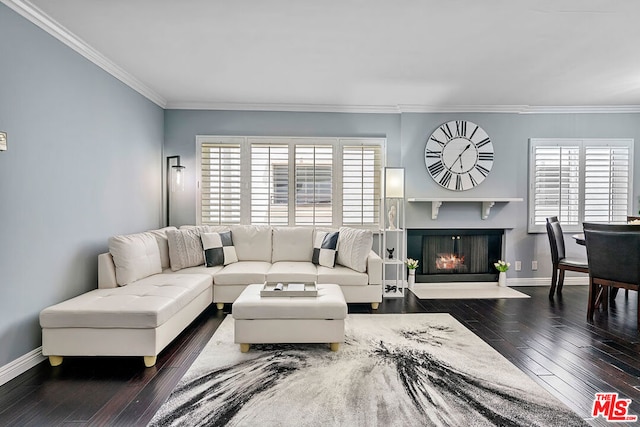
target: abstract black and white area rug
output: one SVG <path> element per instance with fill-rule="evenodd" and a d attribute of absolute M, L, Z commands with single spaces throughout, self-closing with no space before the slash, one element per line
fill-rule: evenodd
<path fill-rule="evenodd" d="M 338 352 L 331 352 L 325 344 L 289 345 L 252 345 L 249 353 L 241 353 L 238 345 L 233 343 L 233 319 L 228 315 L 203 351 L 151 422 L 152 426 L 463 426 L 578 426 L 587 425 L 581 418 L 544 390 L 497 352 L 448 314 L 351 314 L 346 321 L 346 337 Z"/>

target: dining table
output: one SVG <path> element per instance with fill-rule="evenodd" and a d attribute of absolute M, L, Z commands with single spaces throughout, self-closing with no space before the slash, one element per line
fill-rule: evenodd
<path fill-rule="evenodd" d="M 583 233 L 576 233 L 578 234 L 573 234 L 571 237 L 575 240 L 577 244 L 584 246 L 586 245 L 585 238 L 585 234 Z"/>

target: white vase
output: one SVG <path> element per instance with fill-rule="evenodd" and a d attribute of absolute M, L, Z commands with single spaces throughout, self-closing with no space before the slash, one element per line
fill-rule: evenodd
<path fill-rule="evenodd" d="M 409 269 L 408 272 L 408 288 L 411 289 L 414 287 L 415 281 L 415 269 Z"/>
<path fill-rule="evenodd" d="M 498 282 L 498 286 L 505 287 L 506 285 L 506 278 L 507 280 L 506 272 L 499 272 Z"/>

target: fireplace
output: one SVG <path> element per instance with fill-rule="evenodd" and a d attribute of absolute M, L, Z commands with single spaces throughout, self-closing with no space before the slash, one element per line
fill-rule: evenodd
<path fill-rule="evenodd" d="M 501 259 L 504 229 L 407 229 L 407 257 L 419 260 L 419 266 L 416 272 L 416 282 L 459 282 L 496 281 L 498 273 L 493 264 Z"/>

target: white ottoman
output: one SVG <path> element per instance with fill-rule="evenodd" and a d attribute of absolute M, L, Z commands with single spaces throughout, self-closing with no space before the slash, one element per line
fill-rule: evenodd
<path fill-rule="evenodd" d="M 318 297 L 260 297 L 261 284 L 248 285 L 232 305 L 232 315 L 234 319 L 235 328 L 234 333 L 235 343 L 239 343 L 242 352 L 248 352 L 250 344 L 267 343 L 329 343 L 332 351 L 337 351 L 340 343 L 344 341 L 344 323 L 347 313 L 347 305 L 339 285 L 333 284 L 318 284 Z"/>

